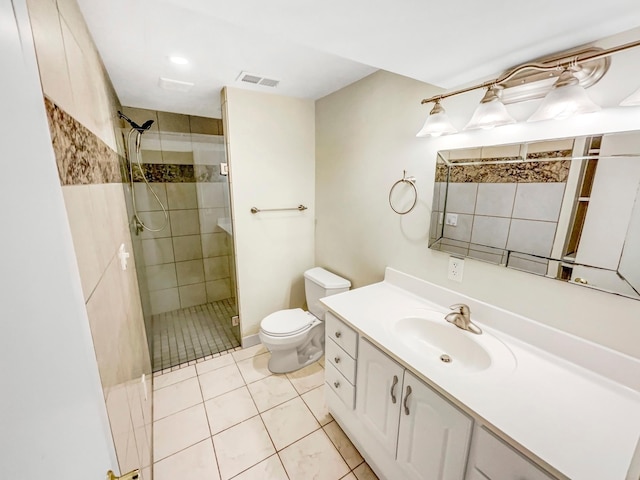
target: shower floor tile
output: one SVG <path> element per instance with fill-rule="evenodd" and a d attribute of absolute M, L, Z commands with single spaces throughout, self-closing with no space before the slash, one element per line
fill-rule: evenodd
<path fill-rule="evenodd" d="M 234 349 L 240 345 L 237 329 L 231 326 L 231 317 L 236 315 L 234 299 L 226 299 L 206 304 L 185 308 L 152 316 L 153 342 L 153 368 L 154 372 L 178 365 L 224 351 Z"/>

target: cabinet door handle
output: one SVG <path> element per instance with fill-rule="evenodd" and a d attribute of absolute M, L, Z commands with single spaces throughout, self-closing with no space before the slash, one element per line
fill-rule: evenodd
<path fill-rule="evenodd" d="M 338 381 L 334 381 L 334 386 L 336 389 L 339 388 L 340 384 L 340 382 Z"/>
<path fill-rule="evenodd" d="M 334 361 L 336 364 L 340 363 L 340 357 L 338 356 L 337 355 L 334 359 Z"/>
<path fill-rule="evenodd" d="M 396 386 L 398 382 L 398 377 L 395 375 L 394 374 L 392 385 L 390 390 L 390 394 L 392 401 L 392 402 L 394 405 L 397 401 L 397 399 L 394 392 Z"/>
<path fill-rule="evenodd" d="M 411 395 L 412 391 L 411 387 L 409 386 L 407 386 L 404 401 L 404 405 L 405 415 L 409 415 L 410 413 L 410 411 L 407 403 L 408 403 L 409 396 Z"/>
<path fill-rule="evenodd" d="M 336 331 L 335 333 L 335 337 L 338 338 L 342 337 L 341 336 L 341 332 L 340 331 Z"/>

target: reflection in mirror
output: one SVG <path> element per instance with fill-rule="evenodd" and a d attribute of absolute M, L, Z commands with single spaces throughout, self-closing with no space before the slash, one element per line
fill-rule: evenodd
<path fill-rule="evenodd" d="M 640 299 L 640 201 L 637 194 L 640 181 L 640 131 L 530 143 L 444 151 L 438 153 L 429 246 L 435 249 L 612 292 Z"/>

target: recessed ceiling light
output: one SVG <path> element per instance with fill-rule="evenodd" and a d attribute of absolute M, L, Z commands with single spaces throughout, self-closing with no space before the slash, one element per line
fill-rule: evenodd
<path fill-rule="evenodd" d="M 170 56 L 169 59 L 172 63 L 179 65 L 185 65 L 189 63 L 189 62 L 186 58 L 178 56 Z"/>

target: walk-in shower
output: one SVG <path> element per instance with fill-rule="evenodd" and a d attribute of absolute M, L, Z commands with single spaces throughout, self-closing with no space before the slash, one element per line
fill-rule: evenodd
<path fill-rule="evenodd" d="M 118 116 L 124 120 L 122 134 L 129 159 L 122 166 L 130 180 L 125 187 L 137 272 L 154 372 L 237 347 L 240 337 L 236 293 L 235 263 L 228 177 L 221 166 L 227 161 L 221 120 L 125 107 Z"/>

